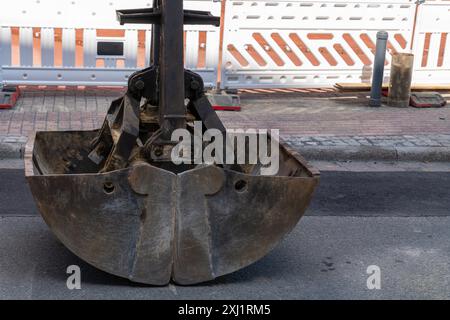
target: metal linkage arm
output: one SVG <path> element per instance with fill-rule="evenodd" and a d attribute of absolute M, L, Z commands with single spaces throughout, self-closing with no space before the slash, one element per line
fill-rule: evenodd
<path fill-rule="evenodd" d="M 212 25 L 218 27 L 220 26 L 220 17 L 216 17 L 211 14 L 210 12 L 196 11 L 192 10 L 185 10 L 184 13 L 184 24 L 191 25 Z"/>
<path fill-rule="evenodd" d="M 156 8 L 147 8 L 143 9 L 117 10 L 117 18 L 121 25 L 128 24 L 161 24 L 161 13 L 160 9 Z M 207 12 L 191 10 L 184 10 L 184 24 L 195 25 L 207 25 L 220 26 L 220 18 L 212 15 L 211 13 Z"/>
<path fill-rule="evenodd" d="M 147 8 L 145 9 L 140 9 L 118 10 L 116 11 L 117 19 L 121 25 L 128 24 L 161 24 L 161 11 L 157 8 Z"/>

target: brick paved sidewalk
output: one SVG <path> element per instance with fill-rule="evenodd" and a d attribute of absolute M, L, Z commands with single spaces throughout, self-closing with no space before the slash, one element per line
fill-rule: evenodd
<path fill-rule="evenodd" d="M 267 94 L 262 93 L 256 94 L 246 93 L 242 95 L 243 112 L 221 112 L 220 116 L 228 128 L 280 129 L 281 135 L 292 144 L 298 146 L 380 146 L 423 147 L 450 147 L 450 107 L 438 109 L 399 109 L 386 107 L 378 108 L 369 108 L 366 104 L 366 93 L 339 93 L 326 91 L 324 92 L 307 92 Z M 25 90 L 14 109 L 0 111 L 0 136 L 8 136 L 10 141 L 15 137 L 21 141 L 34 130 L 89 130 L 100 127 L 110 103 L 122 94 L 122 90 L 94 89 L 83 90 L 71 89 L 62 90 L 32 89 Z M 450 94 L 445 94 L 446 99 L 450 99 Z"/>
<path fill-rule="evenodd" d="M 367 107 L 367 99 L 365 94 L 312 97 L 300 97 L 288 94 L 277 97 L 255 95 L 251 98 L 243 98 L 244 112 L 236 114 L 227 113 L 222 116 L 225 122 L 231 127 L 239 126 L 265 128 L 279 128 L 283 136 L 392 136 L 439 134 L 450 134 L 450 105 L 444 108 L 436 109 L 423 109 L 407 108 L 403 109 L 386 107 L 376 108 Z M 446 99 L 450 100 L 450 95 L 445 94 Z"/>

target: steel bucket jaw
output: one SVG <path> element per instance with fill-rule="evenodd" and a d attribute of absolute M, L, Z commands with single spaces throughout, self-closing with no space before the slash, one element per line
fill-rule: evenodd
<path fill-rule="evenodd" d="M 166 285 L 171 281 L 183 285 L 202 283 L 239 270 L 259 260 L 271 251 L 296 225 L 306 210 L 318 181 L 318 172 L 308 167 L 302 157 L 281 145 L 280 176 L 260 176 L 235 171 L 216 166 L 201 166 L 176 174 L 145 163 L 138 163 L 125 169 L 100 174 L 95 172 L 96 168 L 83 167 L 73 168 L 75 174 L 65 174 L 64 169 L 68 159 L 81 158 L 89 152 L 89 140 L 99 132 L 41 132 L 29 141 L 26 152 L 26 175 L 39 209 L 44 219 L 54 233 L 65 246 L 82 259 L 100 269 L 135 282 L 153 285 Z"/>

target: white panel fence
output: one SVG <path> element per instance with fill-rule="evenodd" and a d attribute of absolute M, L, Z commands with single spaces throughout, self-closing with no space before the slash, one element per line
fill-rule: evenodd
<path fill-rule="evenodd" d="M 243 88 L 325 87 L 340 82 L 370 82 L 377 30 L 387 30 L 389 35 L 386 75 L 388 75 L 391 55 L 396 52 L 413 52 L 416 57 L 415 83 L 450 83 L 450 1 L 426 1 L 422 5 L 410 0 L 308 1 L 226 0 L 224 13 L 225 17 L 221 79 L 218 80 L 220 36 L 219 28 L 204 26 L 185 26 L 185 66 L 201 74 L 207 85 L 214 86 L 220 80 L 222 87 Z M 150 53 L 151 30 L 148 25 L 131 25 L 121 26 L 116 22 L 115 10 L 150 6 L 151 1 L 99 0 L 15 0 L 14 4 L 4 4 L 0 12 L 0 81 L 4 84 L 37 85 L 71 85 L 96 86 L 125 85 L 131 73 L 148 65 Z M 221 15 L 221 0 L 190 0 L 185 2 L 186 8 L 209 11 L 217 16 Z M 102 52 L 102 47 L 113 48 L 111 52 Z"/>
<path fill-rule="evenodd" d="M 5 84 L 35 85 L 104 86 L 126 85 L 129 76 L 135 71 L 143 68 L 149 64 L 151 41 L 151 25 L 130 25 L 120 26 L 116 19 L 115 9 L 145 8 L 150 6 L 153 1 L 131 0 L 17 0 L 12 4 L 3 4 L 0 13 L 0 79 Z M 185 58 L 187 68 L 194 70 L 202 75 L 207 85 L 215 86 L 217 78 L 217 57 L 219 50 L 219 29 L 207 26 L 185 26 L 186 47 Z M 185 8 L 211 11 L 220 17 L 220 2 L 208 0 L 185 0 Z M 106 43 L 119 45 L 118 55 L 102 55 L 98 50 L 98 44 Z"/>

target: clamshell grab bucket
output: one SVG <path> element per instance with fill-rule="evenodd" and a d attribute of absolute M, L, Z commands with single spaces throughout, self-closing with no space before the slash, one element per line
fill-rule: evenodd
<path fill-rule="evenodd" d="M 241 269 L 259 260 L 271 251 L 297 224 L 308 206 L 319 179 L 318 172 L 307 166 L 305 161 L 296 153 L 280 144 L 280 170 L 277 176 L 256 176 L 251 167 L 245 172 L 237 172 L 217 166 L 198 166 L 189 170 L 177 173 L 158 168 L 147 163 L 137 163 L 125 169 L 99 174 L 89 162 L 84 166 L 83 161 L 90 152 L 90 141 L 96 137 L 98 131 L 87 132 L 40 132 L 30 139 L 26 151 L 26 176 L 39 209 L 45 221 L 61 242 L 75 254 L 90 264 L 106 272 L 141 283 L 153 285 L 166 285 L 172 280 L 178 284 L 187 285 L 205 282 Z M 71 167 L 72 172 L 67 173 L 67 162 L 78 158 L 77 165 Z"/>

